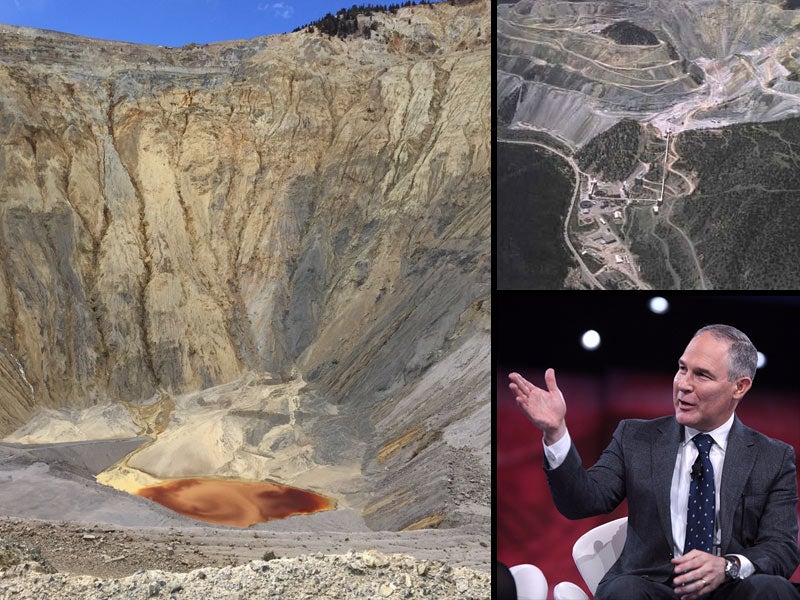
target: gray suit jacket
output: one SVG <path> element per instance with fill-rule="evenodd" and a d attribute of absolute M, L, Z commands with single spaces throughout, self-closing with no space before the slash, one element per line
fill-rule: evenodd
<path fill-rule="evenodd" d="M 559 511 L 568 518 L 575 519 L 611 512 L 626 496 L 628 500 L 628 533 L 622 554 L 606 575 L 606 579 L 629 573 L 671 583 L 672 573 L 673 543 L 670 510 L 670 490 L 676 458 L 684 429 L 672 416 L 651 420 L 624 420 L 618 425 L 611 442 L 595 465 L 585 471 L 573 443 L 565 462 L 556 469 L 545 468 L 553 499 Z M 758 572 L 790 577 L 800 562 L 800 552 L 798 548 L 797 481 L 794 449 L 788 444 L 768 437 L 742 424 L 736 417 L 730 432 L 722 471 L 720 503 L 721 554 L 737 553 L 746 556 L 755 566 Z"/>

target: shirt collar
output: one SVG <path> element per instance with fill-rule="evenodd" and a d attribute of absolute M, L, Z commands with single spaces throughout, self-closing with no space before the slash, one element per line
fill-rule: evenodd
<path fill-rule="evenodd" d="M 728 438 L 735 416 L 733 413 L 728 420 L 719 427 L 706 433 L 711 436 L 715 443 L 725 452 L 726 449 Z M 684 438 L 683 445 L 688 444 L 692 439 L 696 435 L 703 432 L 685 425 L 684 430 Z"/>

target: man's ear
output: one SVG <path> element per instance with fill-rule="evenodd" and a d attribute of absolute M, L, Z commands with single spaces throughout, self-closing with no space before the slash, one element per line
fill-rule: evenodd
<path fill-rule="evenodd" d="M 734 383 L 735 387 L 733 397 L 738 401 L 742 399 L 742 398 L 752 386 L 752 379 L 748 377 L 744 376 L 737 379 Z"/>

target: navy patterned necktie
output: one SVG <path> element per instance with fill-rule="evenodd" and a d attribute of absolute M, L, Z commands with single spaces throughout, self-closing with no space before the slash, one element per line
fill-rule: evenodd
<path fill-rule="evenodd" d="M 692 470 L 692 479 L 690 484 L 686 535 L 684 549 L 684 554 L 693 549 L 697 549 L 711 553 L 713 546 L 715 510 L 715 487 L 713 467 L 710 460 L 709 453 L 714 439 L 707 434 L 698 434 L 692 440 L 700 451 Z"/>

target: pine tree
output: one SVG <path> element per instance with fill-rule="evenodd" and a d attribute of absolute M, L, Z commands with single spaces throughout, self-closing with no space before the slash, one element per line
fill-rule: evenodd
<path fill-rule="evenodd" d="M 387 5 L 368 4 L 362 5 L 353 5 L 348 9 L 342 8 L 334 14 L 328 13 L 321 19 L 294 29 L 294 33 L 304 30 L 309 33 L 317 31 L 330 37 L 336 36 L 341 39 L 359 33 L 358 16 L 371 16 L 375 13 L 380 12 L 395 14 L 401 8 L 426 4 L 431 5 L 435 0 L 407 0 L 402 5 L 398 3 Z M 376 25 L 368 27 L 364 26 L 360 32 L 367 40 L 371 36 L 371 32 L 376 30 Z"/>

